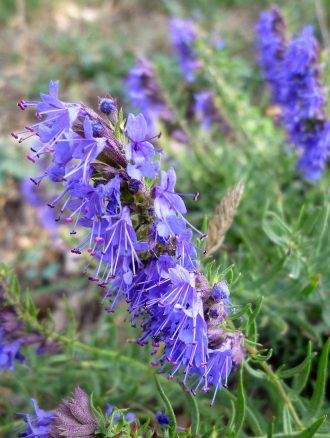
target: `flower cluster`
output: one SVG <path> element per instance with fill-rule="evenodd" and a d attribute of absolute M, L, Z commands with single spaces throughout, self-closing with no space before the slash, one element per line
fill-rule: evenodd
<path fill-rule="evenodd" d="M 129 98 L 133 105 L 141 111 L 146 119 L 150 130 L 155 129 L 156 123 L 158 119 L 166 123 L 173 121 L 174 116 L 167 106 L 162 94 L 159 84 L 156 78 L 155 69 L 152 63 L 148 60 L 146 58 L 140 57 L 137 61 L 136 65 L 131 68 L 127 79 L 125 85 Z"/>
<path fill-rule="evenodd" d="M 300 150 L 300 159 L 297 166 L 304 172 L 306 178 L 317 181 L 321 176 L 330 152 L 330 122 L 326 120 L 325 111 L 325 100 L 321 84 L 321 68 L 319 62 L 319 47 L 311 26 L 307 26 L 291 40 L 287 42 L 284 34 L 285 24 L 280 11 L 274 7 L 270 11 L 262 12 L 256 29 L 259 35 L 259 42 L 260 62 L 266 79 L 271 86 L 273 101 L 281 107 L 281 122 L 286 128 L 290 142 Z"/>
<path fill-rule="evenodd" d="M 91 401 L 85 391 L 78 386 L 74 390 L 71 398 L 62 400 L 58 406 L 52 411 L 47 411 L 39 407 L 37 401 L 32 398 L 31 402 L 34 410 L 34 414 L 24 413 L 17 413 L 16 415 L 23 418 L 25 424 L 15 430 L 21 431 L 19 436 L 23 438 L 55 438 L 66 437 L 68 438 L 79 437 L 91 438 L 97 436 L 103 437 L 117 435 L 118 433 L 128 437 L 125 432 L 133 432 L 134 434 L 138 431 L 139 423 L 135 414 L 126 410 L 120 410 L 108 404 L 104 414 L 99 408 L 97 411 L 93 409 Z M 162 431 L 170 425 L 170 419 L 164 412 L 157 412 L 151 424 L 150 430 L 155 431 L 158 425 Z M 183 430 L 179 426 L 177 430 Z M 143 430 L 147 430 L 144 425 Z"/>
<path fill-rule="evenodd" d="M 229 133 L 229 127 L 227 123 L 221 115 L 215 103 L 215 99 L 213 93 L 208 90 L 200 90 L 199 86 L 196 82 L 196 74 L 202 64 L 197 58 L 197 54 L 194 48 L 194 44 L 197 37 L 197 31 L 194 22 L 188 19 L 172 18 L 169 23 L 169 28 L 174 49 L 178 56 L 182 69 L 183 78 L 189 85 L 186 89 L 188 102 L 191 102 L 187 110 L 187 118 L 194 118 L 199 121 L 205 130 L 210 130 L 214 124 L 225 133 Z M 158 120 L 165 126 L 168 132 L 172 137 L 183 143 L 188 141 L 187 135 L 177 126 L 173 112 L 169 107 L 164 97 L 159 83 L 157 79 L 154 65 L 147 59 L 140 57 L 130 71 L 125 84 L 126 95 L 135 108 L 142 112 L 146 119 L 148 126 L 151 131 L 155 129 Z M 213 44 L 220 49 L 224 48 L 217 39 Z"/>
<path fill-rule="evenodd" d="M 223 132 L 228 133 L 230 132 L 230 128 L 224 118 L 220 113 L 215 103 L 215 99 L 213 93 L 208 90 L 205 90 L 194 93 L 194 112 L 200 120 L 202 125 L 205 130 L 210 130 L 215 123 Z"/>
<path fill-rule="evenodd" d="M 21 109 L 36 105 L 38 122 L 25 128 L 26 137 L 21 137 L 20 141 L 31 136 L 37 136 L 42 145 L 27 157 L 34 162 L 41 156 L 49 155 L 49 167 L 34 182 L 38 186 L 45 177 L 62 185 L 62 193 L 48 206 L 56 210 L 58 218 L 72 225 L 71 233 L 75 234 L 82 227 L 86 230 L 80 242 L 71 252 L 79 254 L 85 249 L 91 257 L 85 271 L 89 279 L 105 290 L 108 311 L 112 312 L 120 301 L 126 300 L 132 325 L 140 325 L 143 332 L 137 341 L 141 346 L 151 341 L 154 348 L 152 355 L 158 356 L 151 364 L 160 367 L 159 372 L 168 372 L 171 380 L 180 370 L 183 375 L 183 384 L 194 393 L 199 389 L 208 392 L 212 386 L 215 390 L 213 400 L 218 389 L 227 384 L 227 380 L 233 366 L 239 364 L 243 358 L 242 339 L 240 332 L 228 332 L 217 327 L 224 324 L 230 310 L 229 291 L 226 284 L 222 282 L 211 287 L 204 276 L 198 272 L 197 253 L 202 250 L 193 243 L 193 232 L 202 240 L 205 236 L 185 219 L 186 207 L 182 198 L 187 196 L 197 200 L 198 194 L 175 193 L 176 175 L 173 168 L 161 172 L 159 181 L 159 152 L 154 147 L 149 137 L 146 120 L 142 114 L 128 116 L 126 124 L 119 122 L 113 124 L 82 104 L 61 102 L 58 97 L 58 82 L 50 82 L 49 94 L 41 94 L 41 101 L 18 102 Z M 105 98 L 100 101 L 100 110 L 111 108 L 112 113 L 117 111 L 113 99 Z M 23 133 L 13 133 L 18 139 Z"/>
<path fill-rule="evenodd" d="M 47 438 L 51 436 L 50 433 L 51 433 L 52 423 L 55 417 L 55 413 L 51 411 L 46 411 L 40 408 L 37 403 L 33 398 L 31 401 L 34 409 L 34 414 L 19 413 L 18 416 L 23 416 L 25 423 L 25 431 L 20 434 L 20 437 L 32 438 L 36 438 L 38 437 L 43 438 Z"/>
<path fill-rule="evenodd" d="M 52 351 L 56 350 L 55 344 L 47 343 L 44 337 L 39 333 L 35 332 L 31 333 L 27 332 L 25 325 L 18 317 L 15 308 L 7 303 L 1 285 L 0 286 L 0 369 L 4 371 L 8 370 L 12 372 L 14 371 L 15 361 L 23 363 L 25 359 L 21 351 L 22 348 L 26 346 L 33 345 L 37 347 L 36 352 L 38 354 L 42 354 L 45 350 Z"/>
<path fill-rule="evenodd" d="M 280 77 L 282 69 L 282 65 L 285 49 L 285 22 L 280 10 L 275 6 L 269 10 L 261 13 L 256 28 L 258 35 L 257 45 L 258 43 L 259 61 L 265 78 L 271 87 L 273 101 L 277 103 L 281 101 L 281 92 Z"/>
<path fill-rule="evenodd" d="M 201 66 L 200 62 L 198 59 L 194 44 L 197 38 L 197 30 L 194 22 L 188 19 L 172 18 L 169 23 L 169 29 L 173 46 L 177 52 L 183 76 L 188 83 L 194 81 L 196 72 Z"/>
<path fill-rule="evenodd" d="M 71 437 L 94 437 L 95 433 L 98 428 L 98 423 L 92 411 L 89 398 L 85 392 L 78 386 L 74 391 L 72 399 L 67 400 L 63 400 L 55 410 L 51 411 L 46 411 L 40 408 L 35 400 L 32 400 L 35 414 L 16 414 L 23 417 L 25 422 L 25 430 L 20 435 L 21 437 L 32 438 L 50 438 Z"/>

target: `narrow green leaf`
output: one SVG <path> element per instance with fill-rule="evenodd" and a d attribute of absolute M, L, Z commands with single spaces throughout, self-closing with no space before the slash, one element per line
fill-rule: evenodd
<path fill-rule="evenodd" d="M 321 408 L 324 400 L 326 387 L 327 373 L 328 363 L 328 359 L 330 347 L 330 338 L 328 338 L 325 344 L 320 357 L 318 367 L 316 381 L 310 404 L 310 415 L 316 417 Z"/>
<path fill-rule="evenodd" d="M 318 229 L 318 242 L 317 249 L 319 253 L 325 233 L 328 226 L 330 210 L 330 204 L 326 199 L 325 201 L 325 206 L 322 211 L 320 222 Z"/>
<path fill-rule="evenodd" d="M 251 310 L 251 304 L 247 303 L 243 308 L 238 311 L 234 313 L 229 314 L 228 319 L 233 320 L 237 319 L 244 315 L 245 314 L 250 310 Z"/>
<path fill-rule="evenodd" d="M 245 398 L 243 380 L 243 366 L 240 367 L 239 378 L 238 389 L 236 403 L 235 407 L 235 411 L 234 428 L 236 436 L 238 436 L 243 426 L 245 418 Z"/>
<path fill-rule="evenodd" d="M 313 293 L 317 288 L 321 280 L 321 274 L 316 274 L 314 277 L 307 286 L 306 286 L 301 290 L 300 295 L 304 297 L 307 297 Z"/>
<path fill-rule="evenodd" d="M 261 362 L 269 360 L 271 358 L 273 350 L 272 349 L 268 349 L 270 350 L 267 350 L 267 354 L 264 356 L 260 354 L 256 354 L 253 358 L 251 356 L 250 360 L 256 362 Z"/>
<path fill-rule="evenodd" d="M 283 425 L 283 429 L 286 434 L 291 434 L 293 431 L 291 418 L 290 413 L 286 405 L 283 406 L 282 417 Z"/>
<path fill-rule="evenodd" d="M 273 438 L 275 426 L 275 418 L 274 416 L 270 422 L 269 421 L 267 433 L 267 438 Z"/>
<path fill-rule="evenodd" d="M 286 438 L 311 438 L 315 436 L 315 434 L 325 421 L 327 416 L 323 416 L 306 429 L 301 432 L 295 433 L 286 434 L 281 434 L 275 435 L 275 437 Z M 324 435 L 327 436 L 329 435 Z"/>
<path fill-rule="evenodd" d="M 228 425 L 228 428 L 230 431 L 234 429 L 234 423 L 236 410 L 234 401 L 232 400 L 230 400 L 230 403 L 232 410 L 230 418 L 230 421 Z"/>
<path fill-rule="evenodd" d="M 306 212 L 306 216 L 300 224 L 301 231 L 305 234 L 303 235 L 308 235 L 313 231 L 314 227 L 320 216 L 322 211 L 320 207 L 316 207 L 312 214 L 307 215 L 307 213 Z"/>
<path fill-rule="evenodd" d="M 171 404 L 162 387 L 157 376 L 158 375 L 154 375 L 155 382 L 160 395 L 163 400 L 166 407 L 171 422 L 170 427 L 170 436 L 171 438 L 176 436 L 176 417 L 173 409 Z"/>
<path fill-rule="evenodd" d="M 269 269 L 266 273 L 262 275 L 254 281 L 253 280 L 252 284 L 249 286 L 254 289 L 265 284 L 274 278 L 282 268 L 284 264 L 287 259 L 287 256 L 284 256 Z"/>
<path fill-rule="evenodd" d="M 191 431 L 193 437 L 199 433 L 200 421 L 200 416 L 198 404 L 195 396 L 194 396 L 189 392 L 187 395 L 187 399 L 188 401 L 191 419 Z"/>
<path fill-rule="evenodd" d="M 256 305 L 256 308 L 253 310 L 248 319 L 247 326 L 247 337 L 249 337 L 252 341 L 256 342 L 257 340 L 257 332 L 256 319 L 261 309 L 264 297 L 260 297 Z"/>
<path fill-rule="evenodd" d="M 316 432 L 322 425 L 325 421 L 326 420 L 326 416 L 324 416 L 322 417 L 316 421 L 309 427 L 308 428 L 297 435 L 297 438 L 313 438 Z"/>
<path fill-rule="evenodd" d="M 244 366 L 248 373 L 252 376 L 258 379 L 263 380 L 268 378 L 266 374 L 262 371 L 260 370 L 256 370 L 249 365 L 247 361 L 244 361 Z"/>
<path fill-rule="evenodd" d="M 301 363 L 295 367 L 285 370 L 280 370 L 276 373 L 280 376 L 279 377 L 284 379 L 292 377 L 299 373 L 301 373 L 306 370 L 307 367 L 310 367 L 310 363 L 312 360 L 317 354 L 318 353 L 313 352 L 304 359 L 302 363 Z"/>
<path fill-rule="evenodd" d="M 263 428 L 260 424 L 260 415 L 258 419 L 258 417 L 250 406 L 246 405 L 246 420 L 250 428 L 256 437 L 257 436 L 263 435 Z"/>

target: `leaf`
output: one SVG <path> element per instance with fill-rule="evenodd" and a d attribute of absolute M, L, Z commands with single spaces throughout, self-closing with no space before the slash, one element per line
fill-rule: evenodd
<path fill-rule="evenodd" d="M 251 361 L 258 362 L 262 362 L 267 361 L 271 358 L 273 351 L 274 350 L 270 349 L 265 351 L 267 351 L 267 352 L 265 356 L 264 356 L 260 354 L 256 354 L 252 357 L 250 359 Z"/>
<path fill-rule="evenodd" d="M 253 410 L 250 406 L 246 405 L 246 420 L 248 424 L 255 436 L 258 436 L 263 434 L 262 428 L 259 422 L 260 418 L 258 419 Z"/>
<path fill-rule="evenodd" d="M 273 438 L 275 425 L 275 419 L 276 419 L 274 416 L 270 422 L 269 421 L 267 433 L 267 438 Z"/>
<path fill-rule="evenodd" d="M 323 416 L 306 429 L 301 432 L 288 434 L 276 434 L 275 436 L 279 438 L 311 438 L 315 436 L 315 434 L 325 421 L 327 416 Z"/>
<path fill-rule="evenodd" d="M 328 226 L 328 223 L 330 211 L 330 203 L 326 200 L 326 204 L 322 212 L 320 222 L 318 226 L 318 243 L 317 247 L 318 251 L 318 253 L 321 247 L 323 238 L 325 234 L 326 230 Z"/>
<path fill-rule="evenodd" d="M 228 319 L 233 320 L 235 320 L 239 318 L 245 314 L 250 311 L 251 307 L 251 304 L 247 303 L 243 308 L 239 310 L 234 313 L 229 314 Z"/>
<path fill-rule="evenodd" d="M 301 230 L 305 235 L 309 235 L 312 232 L 315 225 L 321 214 L 321 209 L 320 207 L 316 207 L 312 214 L 311 214 L 307 216 L 307 212 L 306 214 L 306 218 L 304 218 L 302 222 L 301 220 L 299 225 L 301 229 Z"/>
<path fill-rule="evenodd" d="M 322 277 L 321 274 L 316 274 L 307 286 L 306 286 L 301 290 L 300 295 L 307 297 L 313 293 L 317 288 L 320 282 Z"/>
<path fill-rule="evenodd" d="M 240 367 L 239 377 L 238 390 L 236 402 L 235 407 L 234 430 L 236 435 L 234 436 L 238 436 L 243 426 L 245 418 L 245 398 L 243 382 L 243 366 Z"/>
<path fill-rule="evenodd" d="M 285 248 L 289 246 L 290 242 L 290 236 L 292 232 L 290 228 L 285 224 L 279 216 L 272 212 L 269 211 L 265 213 L 262 222 L 262 228 L 263 230 L 270 240 L 278 246 Z"/>
<path fill-rule="evenodd" d="M 290 413 L 286 405 L 284 405 L 283 408 L 282 416 L 283 422 L 283 428 L 285 433 L 289 434 L 293 432 L 291 418 Z"/>
<path fill-rule="evenodd" d="M 309 427 L 308 428 L 297 435 L 296 434 L 296 438 L 310 438 L 314 437 L 315 433 L 321 426 L 325 421 L 326 420 L 326 416 L 323 416 L 315 422 Z"/>
<path fill-rule="evenodd" d="M 164 402 L 171 421 L 170 428 L 170 436 L 171 438 L 176 436 L 176 417 L 173 409 L 171 404 L 162 387 L 157 376 L 158 375 L 154 375 L 155 382 L 160 395 Z"/>
<path fill-rule="evenodd" d="M 330 347 L 330 338 L 328 338 L 325 344 L 320 357 L 318 367 L 316 381 L 310 404 L 310 416 L 317 416 L 317 415 L 321 408 L 324 400 L 325 394 L 327 377 L 328 359 Z"/>
<path fill-rule="evenodd" d="M 265 284 L 277 276 L 277 275 L 280 271 L 284 265 L 285 261 L 287 260 L 287 256 L 283 256 L 278 262 L 274 263 L 272 267 L 263 275 L 262 275 L 251 283 L 251 288 L 255 289 Z"/>
<path fill-rule="evenodd" d="M 248 373 L 254 377 L 261 380 L 267 379 L 267 375 L 262 371 L 260 370 L 256 370 L 249 365 L 247 361 L 244 361 L 244 366 Z"/>
<path fill-rule="evenodd" d="M 255 309 L 253 310 L 248 319 L 247 326 L 247 337 L 252 338 L 252 341 L 256 342 L 257 340 L 257 336 L 256 319 L 261 309 L 264 297 L 260 297 L 258 301 Z"/>
<path fill-rule="evenodd" d="M 187 398 L 190 410 L 191 422 L 191 430 L 192 436 L 197 435 L 198 435 L 199 431 L 200 423 L 200 415 L 199 411 L 198 404 L 195 397 L 190 393 L 187 393 Z"/>
<path fill-rule="evenodd" d="M 292 377 L 299 373 L 302 373 L 306 368 L 310 367 L 310 363 L 317 353 L 313 352 L 314 353 L 309 354 L 300 364 L 290 369 L 284 370 L 280 370 L 279 369 L 277 373 L 279 377 L 284 379 Z"/>

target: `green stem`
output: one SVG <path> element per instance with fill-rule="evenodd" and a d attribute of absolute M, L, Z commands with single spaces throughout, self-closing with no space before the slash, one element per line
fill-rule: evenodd
<path fill-rule="evenodd" d="M 286 391 L 282 384 L 280 379 L 272 369 L 270 365 L 265 362 L 259 362 L 259 364 L 264 371 L 268 376 L 273 383 L 279 394 L 283 400 L 289 411 L 295 423 L 300 430 L 304 430 L 304 426 L 300 420 L 298 415 L 289 397 L 288 396 Z M 245 348 L 251 357 L 254 358 L 258 352 L 255 347 L 251 346 L 249 343 L 245 343 Z"/>
<path fill-rule="evenodd" d="M 193 437 L 197 435 L 198 435 L 200 426 L 200 414 L 198 406 L 198 404 L 194 395 L 193 395 L 189 392 L 187 395 L 187 397 L 190 409 L 191 417 L 191 432 Z"/>
<path fill-rule="evenodd" d="M 35 319 L 32 315 L 25 311 L 17 297 L 11 295 L 11 300 L 15 307 L 17 312 L 18 318 L 22 320 L 33 329 L 42 334 L 47 338 L 78 349 L 84 351 L 97 355 L 105 357 L 112 360 L 118 360 L 147 372 L 151 373 L 151 372 L 148 366 L 130 357 L 121 355 L 117 351 L 100 349 L 100 348 L 86 344 L 82 342 L 49 330 L 49 329 Z"/>
<path fill-rule="evenodd" d="M 170 427 L 170 438 L 174 438 L 176 434 L 176 417 L 173 409 L 171 404 L 162 387 L 157 376 L 158 375 L 154 375 L 154 379 L 158 390 L 166 406 L 169 417 L 171 422 Z"/>

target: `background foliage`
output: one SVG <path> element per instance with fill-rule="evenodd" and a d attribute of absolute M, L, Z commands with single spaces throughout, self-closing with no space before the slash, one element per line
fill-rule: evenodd
<path fill-rule="evenodd" d="M 295 170 L 295 151 L 288 151 L 284 134 L 270 117 L 268 96 L 255 59 L 253 28 L 258 14 L 270 2 L 237 0 L 142 2 L 120 1 L 4 1 L 0 2 L 2 72 L 0 78 L 0 126 L 1 230 L 1 261 L 14 268 L 20 279 L 20 287 L 11 269 L 1 267 L 1 282 L 27 322 L 40 328 L 64 346 L 60 354 L 39 356 L 29 351 L 27 364 L 16 367 L 15 373 L 0 374 L 0 435 L 6 436 L 18 423 L 15 412 L 30 411 L 29 398 L 37 398 L 41 406 L 51 409 L 78 384 L 93 396 L 94 404 L 104 409 L 108 403 L 135 411 L 142 423 L 163 408 L 169 414 L 166 396 L 173 407 L 178 425 L 193 429 L 181 434 L 209 436 L 299 437 L 330 436 L 330 427 L 325 420 L 330 405 L 326 399 L 330 300 L 329 168 L 317 186 L 302 180 Z M 102 312 L 101 297 L 80 274 L 80 268 L 67 253 L 63 231 L 55 239 L 40 228 L 34 211 L 24 204 L 19 188 L 19 181 L 33 171 L 24 158 L 24 149 L 11 143 L 7 134 L 18 125 L 15 104 L 19 97 L 31 97 L 46 88 L 49 79 L 60 79 L 64 97 L 97 106 L 95 96 L 110 92 L 128 108 L 123 81 L 137 54 L 144 54 L 155 61 L 162 90 L 181 127 L 192 138 L 188 146 L 179 145 L 165 133 L 159 142 L 168 155 L 167 161 L 178 169 L 178 191 L 202 193 L 199 202 L 189 204 L 191 222 L 203 228 L 228 189 L 240 180 L 245 183 L 245 193 L 220 253 L 203 259 L 203 269 L 211 281 L 221 278 L 229 280 L 233 303 L 240 308 L 233 323 L 241 327 L 247 337 L 247 359 L 241 370 L 233 374 L 227 389 L 222 390 L 213 409 L 209 408 L 210 396 L 200 396 L 194 403 L 176 382 L 160 380 L 166 399 L 154 382 L 148 348 L 141 349 L 133 342 L 136 334 L 125 321 L 124 307 L 113 316 Z M 218 106 L 232 128 L 229 137 L 216 130 L 206 132 L 192 120 L 184 119 L 187 92 L 169 47 L 167 20 L 171 14 L 194 17 L 206 36 L 216 32 L 226 41 L 225 49 L 216 52 L 204 37 L 198 42 L 198 52 L 204 63 L 203 84 L 215 93 Z M 288 2 L 280 1 L 293 32 L 306 23 L 313 23 L 324 49 L 322 60 L 326 80 L 329 76 L 329 25 L 330 9 L 327 1 L 295 0 Z"/>

